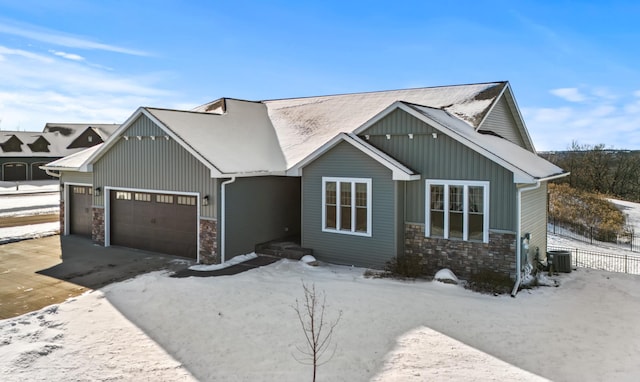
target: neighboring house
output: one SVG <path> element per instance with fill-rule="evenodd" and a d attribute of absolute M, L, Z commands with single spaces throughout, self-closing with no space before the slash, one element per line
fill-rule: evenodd
<path fill-rule="evenodd" d="M 119 125 L 109 124 L 59 124 L 47 123 L 43 132 L 13 131 L 0 131 L 0 181 L 16 181 L 53 179 L 40 167 L 48 163 L 100 143 L 107 139 L 109 135 L 115 131 Z"/>
<path fill-rule="evenodd" d="M 65 234 L 82 234 L 105 246 L 119 245 L 191 257 L 202 263 L 217 263 L 253 250 L 256 244 L 298 235 L 302 246 L 312 249 L 319 260 L 380 269 L 398 254 L 422 254 L 427 273 L 447 266 L 463 278 L 483 269 L 494 270 L 518 279 L 524 259 L 531 261 L 537 247 L 543 258 L 546 252 L 546 187 L 549 180 L 566 175 L 565 171 L 537 156 L 508 82 L 476 84 L 264 101 L 256 102 L 224 98 L 187 111 L 141 107 L 103 144 L 45 166 L 52 171 L 59 171 L 64 188 L 62 229 Z M 521 252 L 520 239 L 528 236 L 530 253 Z"/>

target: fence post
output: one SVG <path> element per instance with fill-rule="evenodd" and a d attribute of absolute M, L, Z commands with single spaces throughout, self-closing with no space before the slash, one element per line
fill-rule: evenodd
<path fill-rule="evenodd" d="M 627 266 L 628 260 L 628 255 L 625 254 L 625 273 L 628 273 L 628 264 Z"/>
<path fill-rule="evenodd" d="M 593 244 L 593 227 L 590 227 L 590 244 Z"/>

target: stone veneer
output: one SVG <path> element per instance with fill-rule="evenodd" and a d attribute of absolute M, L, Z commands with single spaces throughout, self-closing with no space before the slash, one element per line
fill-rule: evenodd
<path fill-rule="evenodd" d="M 101 245 L 105 245 L 105 221 L 104 208 L 92 207 L 92 240 L 97 243 Z"/>
<path fill-rule="evenodd" d="M 60 200 L 59 218 L 60 224 L 60 235 L 65 235 L 65 209 L 65 205 L 64 200 Z"/>
<path fill-rule="evenodd" d="M 207 264 L 216 264 L 220 262 L 217 249 L 217 220 L 200 219 L 199 229 L 200 227 L 200 263 Z"/>
<path fill-rule="evenodd" d="M 425 237 L 424 224 L 406 223 L 405 228 L 405 253 L 409 255 L 416 254 L 422 256 L 423 272 L 427 275 L 433 275 L 440 269 L 449 267 L 459 278 L 468 279 L 470 275 L 482 271 L 489 270 L 507 274 L 514 280 L 516 273 L 516 234 L 508 231 L 489 231 L 489 243 L 483 243 Z"/>

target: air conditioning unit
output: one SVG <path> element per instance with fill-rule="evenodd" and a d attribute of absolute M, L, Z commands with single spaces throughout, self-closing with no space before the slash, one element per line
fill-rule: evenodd
<path fill-rule="evenodd" d="M 562 250 L 554 250 L 552 251 L 547 251 L 547 259 L 548 263 L 552 263 L 555 271 L 559 272 L 570 273 L 572 269 L 571 252 Z"/>

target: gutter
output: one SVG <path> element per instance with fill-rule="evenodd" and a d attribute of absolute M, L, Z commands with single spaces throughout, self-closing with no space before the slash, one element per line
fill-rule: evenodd
<path fill-rule="evenodd" d="M 523 192 L 538 189 L 543 181 L 547 181 L 556 179 L 567 176 L 571 173 L 568 172 L 536 180 L 535 184 L 531 186 L 518 189 L 517 198 L 517 235 L 516 256 L 516 280 L 512 291 L 511 296 L 515 297 L 521 282 L 522 267 L 521 260 L 521 247 L 522 227 L 521 214 L 522 194 Z"/>
<path fill-rule="evenodd" d="M 235 182 L 236 180 L 236 176 L 232 176 L 230 179 L 221 183 L 221 195 L 220 226 L 220 259 L 221 259 L 220 263 L 225 263 L 225 252 L 226 248 L 225 244 L 226 222 L 226 186 Z"/>
<path fill-rule="evenodd" d="M 46 174 L 53 177 L 58 178 L 60 178 L 61 174 L 58 172 L 51 172 L 55 170 L 45 169 L 44 169 Z"/>

